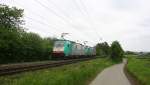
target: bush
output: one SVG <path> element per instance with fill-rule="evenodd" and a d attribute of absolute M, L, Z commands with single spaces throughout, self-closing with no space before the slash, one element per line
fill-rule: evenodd
<path fill-rule="evenodd" d="M 117 62 L 121 62 L 124 54 L 124 52 L 121 46 L 118 41 L 114 41 L 111 46 L 111 59 Z"/>

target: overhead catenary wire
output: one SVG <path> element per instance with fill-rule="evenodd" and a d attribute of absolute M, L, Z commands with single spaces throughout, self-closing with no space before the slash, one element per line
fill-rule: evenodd
<path fill-rule="evenodd" d="M 60 28 L 62 28 L 65 29 L 62 27 L 59 27 L 59 29 L 55 29 L 58 27 L 57 26 L 53 26 L 50 24 L 45 23 L 42 21 L 29 17 L 26 17 L 29 19 L 34 21 L 43 25 L 46 25 L 48 27 L 56 28 L 52 30 L 60 31 Z M 38 15 L 38 17 L 43 18 L 41 15 Z M 35 15 L 35 12 L 33 12 L 31 13 Z M 15 3 L 17 3 L 16 1 Z M 31 11 L 31 10 L 30 9 L 30 11 Z M 36 13 L 36 15 L 37 15 L 37 14 Z"/>
<path fill-rule="evenodd" d="M 53 4 L 58 10 L 59 8 L 59 12 L 60 11 L 63 13 L 62 9 L 57 7 L 55 3 L 51 0 L 46 0 L 49 2 L 51 3 L 49 4 Z M 66 14 L 62 14 L 65 16 L 69 18 L 69 20 L 71 20 L 69 16 Z M 83 15 L 84 17 L 84 12 L 82 12 L 82 11 L 79 6 L 80 11 Z M 76 4 L 76 1 L 75 2 Z M 77 5 L 77 7 L 78 7 L 78 6 Z"/>
<path fill-rule="evenodd" d="M 71 21 L 71 20 L 70 16 L 64 13 L 63 12 L 63 10 L 59 7 L 58 9 L 57 5 L 51 0 L 47 0 L 51 5 L 52 3 L 54 7 L 55 6 L 61 13 L 62 15 L 62 12 L 64 16 L 67 18 L 69 18 L 70 21 Z M 76 29 L 78 31 L 81 33 L 80 31 Z M 85 32 L 84 35 L 86 35 Z M 71 24 L 70 22 L 68 23 Z M 72 27 L 75 28 L 77 27 Z M 73 25 L 71 25 L 71 26 L 72 26 Z"/>
<path fill-rule="evenodd" d="M 49 27 L 53 28 L 57 28 L 55 27 L 54 27 L 46 23 L 41 22 L 40 20 L 34 19 L 30 17 L 25 17 L 28 19 L 40 24 L 44 27 L 42 27 L 43 29 L 46 25 L 49 29 Z M 57 32 L 56 29 L 55 32 Z M 53 32 L 52 32 L 53 34 L 55 33 Z"/>
<path fill-rule="evenodd" d="M 75 30 L 81 33 L 82 34 L 78 29 L 76 29 L 76 27 L 75 27 L 71 24 L 69 19 L 67 20 L 62 16 L 60 15 L 56 12 L 43 4 L 39 1 L 37 0 L 33 0 L 38 3 L 43 7 L 48 10 L 55 15 L 64 21 L 64 22 L 70 24 L 68 25 L 74 28 L 75 28 Z M 86 34 L 85 36 L 88 38 Z M 85 33 L 84 32 L 84 34 L 85 34 Z"/>
<path fill-rule="evenodd" d="M 44 23 L 42 21 L 29 17 L 25 17 L 28 19 L 40 24 L 48 27 L 55 28 L 55 27 L 48 25 L 50 24 Z M 54 35 L 56 34 L 54 32 L 50 32 Z M 31 27 L 31 26 L 30 25 L 30 27 Z M 44 28 L 44 27 L 43 26 L 43 28 Z"/>
<path fill-rule="evenodd" d="M 58 14 L 53 10 L 42 3 L 38 0 L 34 0 L 34 1 L 46 9 L 51 13 L 52 13 L 56 16 L 60 18 L 63 22 L 68 22 L 66 19 Z"/>
<path fill-rule="evenodd" d="M 76 4 L 74 5 L 78 8 L 76 9 L 79 9 L 80 13 L 84 16 L 86 16 L 85 12 L 83 12 L 76 0 L 71 0 Z M 91 23 L 89 23 L 91 26 L 92 27 Z M 85 19 L 88 21 L 86 18 Z M 88 42 L 90 42 L 89 40 Z M 94 41 L 93 40 L 93 42 L 94 42 Z"/>
<path fill-rule="evenodd" d="M 65 24 L 66 22 L 69 23 L 70 27 L 71 26 L 73 25 L 70 25 L 70 21 L 66 20 L 65 18 L 61 16 L 51 9 L 43 4 L 39 1 L 37 0 L 33 0 L 36 2 L 46 9 L 51 13 L 52 13 L 56 16 L 60 18 Z M 76 30 L 78 31 L 77 28 Z"/>
<path fill-rule="evenodd" d="M 26 17 L 26 18 L 36 22 L 45 26 L 49 27 L 54 28 L 53 30 L 56 32 L 60 31 L 59 30 L 55 31 L 57 30 L 54 30 L 56 27 L 50 25 L 41 21 L 30 17 Z M 63 31 L 59 32 L 62 33 L 63 33 Z M 53 34 L 55 34 L 54 32 Z"/>
<path fill-rule="evenodd" d="M 84 12 L 83 11 L 80 6 L 77 2 L 77 0 L 71 0 L 74 1 L 74 2 L 76 6 L 78 10 L 79 8 L 80 13 L 84 16 L 86 16 L 88 15 Z M 88 22 L 91 26 L 92 28 L 92 24 Z M 88 21 L 90 21 L 86 19 L 86 18 L 84 19 Z M 89 18 L 89 17 L 88 16 L 88 18 Z"/>
<path fill-rule="evenodd" d="M 64 16 L 70 19 L 70 16 L 64 13 L 63 12 L 62 8 L 58 7 L 57 6 L 52 0 L 46 0 L 50 3 L 48 4 L 51 4 L 57 8 L 57 11 L 58 9 L 61 13 L 62 15 L 62 12 Z"/>
<path fill-rule="evenodd" d="M 43 25 L 43 26 L 46 26 L 50 28 L 55 28 L 51 30 L 60 31 L 60 29 L 57 28 L 57 26 L 54 26 L 51 24 L 50 23 L 46 23 L 37 19 L 35 19 L 27 16 L 24 17 L 37 23 L 36 22 Z M 28 11 L 29 12 L 33 14 L 36 15 L 42 19 L 45 17 L 42 16 L 37 14 L 37 13 L 34 12 L 35 12 L 30 10 L 30 11 Z M 21 3 L 18 3 L 18 2 L 14 2 L 17 3 L 18 5 Z M 25 7 L 23 7 L 24 9 Z M 22 6 L 22 3 L 21 6 Z M 27 10 L 26 10 L 27 11 Z"/>
<path fill-rule="evenodd" d="M 99 32 L 98 34 L 94 24 L 93 20 L 92 20 L 90 15 L 85 5 L 82 0 L 79 0 L 82 6 L 83 10 L 89 19 L 89 23 L 91 23 L 91 27 L 95 28 L 94 29 L 94 31 L 98 37 L 98 39 L 101 38 L 99 34 Z M 81 10 L 81 9 L 80 8 L 80 10 Z"/>
<path fill-rule="evenodd" d="M 46 25 L 47 27 L 51 27 L 56 29 L 57 27 L 52 26 L 49 24 L 45 23 L 42 21 L 29 17 L 28 18 L 28 19 L 31 18 L 29 19 L 39 23 L 43 25 Z M 56 14 L 59 16 L 56 16 L 60 18 L 60 16 L 62 21 L 63 19 L 63 21 L 68 23 L 71 24 L 68 20 L 65 20 L 67 19 L 62 16 L 58 14 L 56 13 L 58 12 L 55 12 L 52 8 L 50 12 L 53 11 L 52 13 L 56 15 Z M 51 9 L 50 8 L 46 6 L 43 4 L 43 5 L 41 4 L 39 4 L 43 6 L 44 6 L 45 9 L 45 6 L 47 10 Z M 76 29 L 76 30 L 80 32 L 80 31 Z M 42 16 L 38 16 L 41 17 L 42 19 Z M 88 37 L 87 34 L 86 37 Z M 33 14 L 35 14 L 34 12 Z M 69 20 L 71 20 L 70 18 Z M 81 34 L 82 34 L 82 33 L 81 32 Z"/>
<path fill-rule="evenodd" d="M 54 35 L 55 37 L 56 35 L 54 32 L 50 31 L 48 32 L 51 33 L 52 39 Z M 28 29 L 29 29 L 34 26 L 29 26 L 29 25 L 23 28 Z M 43 32 L 35 30 L 37 31 L 36 33 L 40 33 L 38 32 L 42 33 Z M 26 31 L 29 32 L 34 32 L 30 30 L 31 31 Z M 46 36 L 46 38 L 49 37 L 51 36 Z M 32 29 L 34 30 L 36 29 Z M 35 28 L 36 28 L 36 27 L 35 26 Z M 44 27 L 43 26 L 43 28 L 44 28 Z M 45 33 L 45 32 L 44 31 L 44 33 Z"/>
<path fill-rule="evenodd" d="M 77 0 L 71 0 L 74 1 L 74 2 L 77 8 L 79 9 L 80 12 L 83 16 L 86 16 L 87 18 L 85 18 L 87 20 L 90 25 L 90 26 L 92 28 L 94 25 L 93 23 L 91 23 L 93 21 L 90 19 L 90 17 L 87 11 L 85 10 L 85 8 L 84 8 L 85 6 L 81 8 L 81 6 L 80 6 L 81 5 L 81 1 L 80 4 L 77 2 Z M 96 35 L 98 37 L 98 34 L 96 33 Z M 89 20 L 87 20 L 87 18 L 89 18 Z M 90 21 L 89 20 L 90 20 Z M 95 31 L 94 32 L 95 32 Z"/>

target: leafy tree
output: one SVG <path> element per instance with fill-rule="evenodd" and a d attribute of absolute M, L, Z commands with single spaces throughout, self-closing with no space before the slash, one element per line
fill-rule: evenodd
<path fill-rule="evenodd" d="M 122 60 L 124 52 L 121 46 L 118 41 L 114 41 L 111 46 L 111 59 L 117 62 L 123 61 Z"/>
<path fill-rule="evenodd" d="M 0 4 L 0 27 L 2 27 L 6 29 L 6 28 L 10 28 L 8 29 L 13 28 L 14 29 L 15 28 L 19 28 L 22 23 L 23 25 L 23 20 L 20 19 L 23 17 L 23 10 L 22 9 L 18 9 L 15 7 L 13 7 L 11 8 L 5 5 Z"/>
<path fill-rule="evenodd" d="M 49 38 L 41 38 L 38 34 L 34 33 L 29 33 L 24 30 L 21 26 L 24 22 L 22 19 L 23 15 L 23 11 L 22 9 L 18 9 L 15 7 L 11 7 L 11 8 L 5 5 L 1 5 L 0 3 L 0 63 L 6 63 L 23 62 L 34 61 L 45 60 L 49 59 L 49 56 L 52 49 L 53 43 L 53 39 Z"/>
<path fill-rule="evenodd" d="M 110 54 L 110 48 L 107 42 L 102 42 L 104 43 L 98 43 L 96 46 L 96 54 L 102 56 L 109 56 Z"/>
<path fill-rule="evenodd" d="M 15 60 L 14 58 L 18 57 L 16 55 L 18 52 L 19 47 L 20 43 L 19 38 L 20 40 L 20 33 L 18 33 L 23 31 L 23 29 L 19 29 L 20 25 L 24 22 L 20 19 L 23 15 L 23 10 L 15 8 L 16 7 L 9 8 L 9 7 L 5 5 L 1 5 L 0 3 L 0 53 L 1 51 L 0 56 L 1 58 L 0 63 L 3 62 L 14 62 Z"/>

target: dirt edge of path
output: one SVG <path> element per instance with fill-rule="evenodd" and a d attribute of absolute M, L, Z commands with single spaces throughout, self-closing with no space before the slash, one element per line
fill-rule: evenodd
<path fill-rule="evenodd" d="M 127 78 L 131 84 L 132 85 L 142 85 L 140 81 L 130 72 L 129 71 L 127 68 L 127 66 L 128 62 L 127 62 L 124 67 L 124 72 Z"/>

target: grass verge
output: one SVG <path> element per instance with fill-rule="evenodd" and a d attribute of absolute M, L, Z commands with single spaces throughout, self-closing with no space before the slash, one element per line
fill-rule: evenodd
<path fill-rule="evenodd" d="M 138 81 L 141 85 L 150 85 L 150 62 L 148 58 L 148 60 L 146 59 L 137 59 L 133 57 L 132 58 L 130 57 L 129 56 L 128 61 L 127 68 L 130 74 L 134 76 Z"/>
<path fill-rule="evenodd" d="M 60 67 L 45 69 L 31 72 L 27 72 L 19 74 L 8 76 L 6 76 L 0 77 L 0 84 L 3 85 L 86 85 L 88 81 L 92 78 L 96 76 L 96 74 L 103 70 L 105 68 L 113 64 L 114 63 L 110 60 L 105 58 L 98 58 L 100 59 L 89 60 L 91 61 L 86 61 L 74 64 L 67 65 Z"/>

